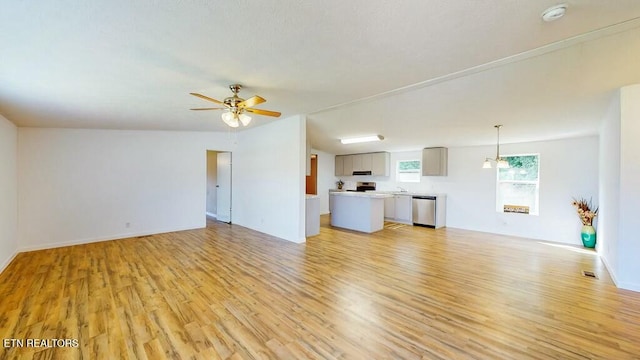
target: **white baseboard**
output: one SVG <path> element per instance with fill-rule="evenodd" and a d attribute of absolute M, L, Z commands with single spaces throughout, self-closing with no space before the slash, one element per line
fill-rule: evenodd
<path fill-rule="evenodd" d="M 206 216 L 214 219 L 217 219 L 217 214 L 209 213 L 211 212 L 206 212 Z"/>
<path fill-rule="evenodd" d="M 621 282 L 617 284 L 618 288 L 623 289 L 624 289 L 636 292 L 640 292 L 640 284 L 634 283 L 625 282 Z"/>
<path fill-rule="evenodd" d="M 47 249 L 70 246 L 86 244 L 90 243 L 115 240 L 129 238 L 159 234 L 180 231 L 190 230 L 203 228 L 207 225 L 194 225 L 192 226 L 180 227 L 176 228 L 164 229 L 131 233 L 118 234 L 110 236 L 102 237 L 79 239 L 70 241 L 32 245 L 19 248 L 17 252 L 26 252 Z"/>
<path fill-rule="evenodd" d="M 640 284 L 636 283 L 620 281 L 617 279 L 616 274 L 612 267 L 610 265 L 606 257 L 600 255 L 600 258 L 605 266 L 612 279 L 617 288 L 638 292 L 640 292 Z"/>
<path fill-rule="evenodd" d="M 601 255 L 599 257 L 600 259 L 603 263 L 613 282 L 616 287 L 620 287 L 616 277 L 616 274 L 614 270 L 610 265 L 606 257 Z"/>
<path fill-rule="evenodd" d="M 15 258 L 19 252 L 16 251 L 6 260 L 2 263 L 0 265 L 0 273 L 2 273 L 6 268 Z"/>

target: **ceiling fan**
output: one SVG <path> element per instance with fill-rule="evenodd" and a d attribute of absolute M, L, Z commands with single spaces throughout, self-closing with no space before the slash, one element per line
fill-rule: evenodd
<path fill-rule="evenodd" d="M 254 106 L 262 103 L 266 101 L 265 99 L 257 95 L 245 100 L 239 97 L 238 93 L 243 86 L 239 84 L 233 84 L 228 87 L 233 91 L 233 95 L 224 99 L 224 101 L 220 101 L 197 93 L 189 93 L 192 95 L 208 101 L 222 105 L 225 107 L 205 108 L 193 108 L 190 110 L 226 110 L 221 116 L 224 122 L 231 127 L 235 128 L 241 124 L 246 127 L 252 119 L 245 112 L 253 113 L 259 115 L 263 115 L 275 117 L 279 117 L 282 113 L 273 111 L 251 108 Z"/>

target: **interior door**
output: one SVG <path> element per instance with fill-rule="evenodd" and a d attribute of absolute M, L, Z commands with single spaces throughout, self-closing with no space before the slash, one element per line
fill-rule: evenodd
<path fill-rule="evenodd" d="M 316 154 L 312 154 L 310 158 L 311 158 L 311 168 L 310 175 L 306 177 L 306 194 L 310 194 L 317 195 L 317 156 Z"/>
<path fill-rule="evenodd" d="M 217 220 L 222 222 L 231 223 L 231 177 L 232 171 L 231 152 L 221 152 L 217 154 L 217 183 L 216 187 L 217 193 L 216 195 L 217 199 Z"/>

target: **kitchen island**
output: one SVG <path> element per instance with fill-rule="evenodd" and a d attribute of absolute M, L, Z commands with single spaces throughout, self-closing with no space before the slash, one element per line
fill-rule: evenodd
<path fill-rule="evenodd" d="M 331 225 L 337 227 L 349 229 L 368 233 L 372 233 L 383 229 L 384 225 L 384 199 L 393 196 L 389 194 L 380 194 L 365 192 L 330 192 L 331 212 Z"/>

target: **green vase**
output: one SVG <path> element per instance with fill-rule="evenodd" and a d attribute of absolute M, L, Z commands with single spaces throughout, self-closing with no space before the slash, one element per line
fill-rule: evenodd
<path fill-rule="evenodd" d="M 596 243 L 596 233 L 594 227 L 590 225 L 584 225 L 582 228 L 581 233 L 581 237 L 584 247 L 590 248 L 594 248 Z"/>

